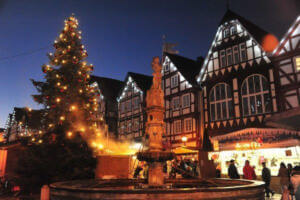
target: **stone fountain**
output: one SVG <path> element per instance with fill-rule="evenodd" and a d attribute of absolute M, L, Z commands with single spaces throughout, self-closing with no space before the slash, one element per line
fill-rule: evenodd
<path fill-rule="evenodd" d="M 137 153 L 137 159 L 141 161 L 145 161 L 149 164 L 148 179 L 148 187 L 162 187 L 164 184 L 163 166 L 163 162 L 168 160 L 172 160 L 175 156 L 173 152 L 167 151 L 163 151 L 162 142 L 162 135 L 164 131 L 164 121 L 163 123 L 164 115 L 164 94 L 161 87 L 161 83 L 162 77 L 161 73 L 162 67 L 160 64 L 159 58 L 155 57 L 152 62 L 153 76 L 153 82 L 151 88 L 147 91 L 146 100 L 146 110 L 147 114 L 146 131 L 146 135 L 148 138 L 148 148 L 146 151 Z"/>
<path fill-rule="evenodd" d="M 163 162 L 174 159 L 174 154 L 169 151 L 164 151 L 162 147 L 162 135 L 164 128 L 164 95 L 161 86 L 161 65 L 157 56 L 152 60 L 153 78 L 153 83 L 151 87 L 147 92 L 146 101 L 147 108 L 146 110 L 147 114 L 146 133 L 148 140 L 146 145 L 148 148 L 144 151 L 137 153 L 137 158 L 141 161 L 145 161 L 149 164 L 148 180 L 140 179 L 102 179 L 84 180 L 70 181 L 55 183 L 50 185 L 50 190 L 51 200 L 78 200 L 82 199 L 91 200 L 101 199 L 106 200 L 116 199 L 129 200 L 182 200 L 193 199 L 197 200 L 230 199 L 264 200 L 264 186 L 263 182 L 246 180 L 218 179 L 166 179 L 165 181 L 162 168 Z"/>

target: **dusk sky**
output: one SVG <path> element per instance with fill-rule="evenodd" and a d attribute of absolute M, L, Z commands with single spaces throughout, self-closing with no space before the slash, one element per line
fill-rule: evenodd
<path fill-rule="evenodd" d="M 38 108 L 37 104 L 32 100 L 31 95 L 37 92 L 28 79 L 33 78 L 41 81 L 43 77 L 41 65 L 48 62 L 47 53 L 54 51 L 52 44 L 63 28 L 65 19 L 74 13 L 78 19 L 84 44 L 89 55 L 87 61 L 95 65 L 94 75 L 103 76 L 123 80 L 128 71 L 147 74 L 151 74 L 150 62 L 153 56 L 161 55 L 162 43 L 162 35 L 166 34 L 166 41 L 178 43 L 177 49 L 181 55 L 194 59 L 199 56 L 205 56 L 216 32 L 219 23 L 226 10 L 226 0 L 97 0 L 54 0 L 50 1 L 42 0 L 8 0 L 0 0 L 0 23 L 1 27 L 0 36 L 0 127 L 4 127 L 8 114 L 16 107 L 28 106 L 34 108 Z M 279 40 L 300 13 L 300 1 L 294 0 L 231 0 L 229 4 L 230 9 L 275 35 Z"/>

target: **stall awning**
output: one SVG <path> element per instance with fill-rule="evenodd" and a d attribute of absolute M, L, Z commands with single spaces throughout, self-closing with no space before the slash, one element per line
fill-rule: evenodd
<path fill-rule="evenodd" d="M 188 154 L 195 154 L 199 152 L 196 150 L 190 149 L 187 147 L 182 147 L 184 146 L 175 148 L 172 150 L 175 154 L 179 155 Z"/>

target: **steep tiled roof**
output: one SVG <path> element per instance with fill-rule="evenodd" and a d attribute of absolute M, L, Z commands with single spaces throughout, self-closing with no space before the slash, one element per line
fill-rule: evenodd
<path fill-rule="evenodd" d="M 188 58 L 173 54 L 167 53 L 165 52 L 164 54 L 169 57 L 169 58 L 186 80 L 191 84 L 195 86 L 196 84 L 197 86 L 196 77 L 199 72 L 203 62 L 203 58 L 201 57 L 199 61 L 196 61 Z"/>
<path fill-rule="evenodd" d="M 104 97 L 110 100 L 116 100 L 117 97 L 119 93 L 123 86 L 124 82 L 119 80 L 103 77 L 95 76 L 91 76 L 91 82 L 97 82 L 98 86 Z"/>
<path fill-rule="evenodd" d="M 150 88 L 152 84 L 152 78 L 154 77 L 146 75 L 132 72 L 128 72 L 126 79 L 127 80 L 129 76 L 134 80 L 139 88 L 145 92 L 149 89 L 150 89 Z"/>
<path fill-rule="evenodd" d="M 254 38 L 258 43 L 262 44 L 262 42 L 265 36 L 269 33 L 258 26 L 250 21 L 232 11 L 228 9 L 224 16 L 223 17 L 220 23 L 220 25 L 231 20 L 233 20 L 237 19 L 246 29 Z"/>

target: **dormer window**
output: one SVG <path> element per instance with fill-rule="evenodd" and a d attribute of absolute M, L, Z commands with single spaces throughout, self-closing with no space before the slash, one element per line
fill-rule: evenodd
<path fill-rule="evenodd" d="M 235 25 L 230 28 L 231 35 L 233 35 L 237 33 L 237 29 Z"/>
<path fill-rule="evenodd" d="M 224 38 L 228 37 L 230 33 L 229 30 L 230 29 L 225 29 L 224 32 Z"/>

